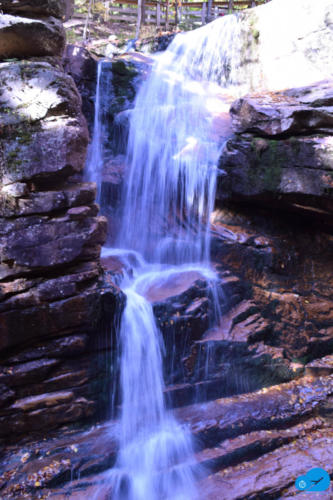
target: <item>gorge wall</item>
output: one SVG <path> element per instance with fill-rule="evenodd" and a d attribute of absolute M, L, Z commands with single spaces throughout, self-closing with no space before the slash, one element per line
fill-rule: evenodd
<path fill-rule="evenodd" d="M 103 353 L 110 331 L 103 337 L 101 323 L 103 307 L 113 317 L 122 300 L 120 291 L 102 282 L 99 259 L 100 249 L 106 238 L 107 222 L 99 213 L 95 203 L 96 187 L 82 180 L 88 141 L 87 125 L 81 110 L 81 98 L 71 77 L 64 73 L 62 62 L 65 39 L 62 21 L 71 12 L 71 2 L 39 1 L 0 2 L 0 79 L 1 83 L 0 100 L 0 239 L 1 243 L 0 258 L 0 440 L 6 437 L 14 438 L 27 431 L 49 429 L 58 424 L 75 421 L 96 415 L 107 370 Z"/>
<path fill-rule="evenodd" d="M 215 209 L 212 219 L 212 260 L 224 293 L 221 297 L 222 320 L 217 329 L 212 327 L 212 292 L 208 284 L 195 273 L 185 280 L 181 275 L 149 290 L 154 313 L 165 340 L 174 365 L 171 376 L 166 378 L 166 397 L 177 418 L 187 424 L 196 442 L 196 458 L 210 474 L 200 486 L 201 498 L 240 500 L 246 498 L 295 498 L 294 478 L 315 466 L 324 467 L 332 476 L 333 346 L 332 172 L 333 86 L 327 61 L 332 33 L 329 1 L 323 0 L 314 6 L 316 15 L 295 42 L 288 44 L 295 56 L 302 52 L 302 61 L 313 61 L 320 71 L 307 74 L 313 85 L 294 88 L 291 78 L 285 91 L 272 91 L 282 80 L 272 80 L 270 90 L 246 95 L 231 105 L 232 133 L 221 151 Z M 64 44 L 60 35 L 52 54 L 38 54 L 11 52 L 3 54 L 2 76 L 1 185 L 1 326 L 0 437 L 20 437 L 29 431 L 47 431 L 48 438 L 5 448 L 4 459 L 5 471 L 0 477 L 1 493 L 8 498 L 37 497 L 52 493 L 58 498 L 92 498 L 106 470 L 114 465 L 117 445 L 108 423 L 91 430 L 64 428 L 53 434 L 48 431 L 54 426 L 98 417 L 98 404 L 106 408 L 106 364 L 110 361 L 109 326 L 121 310 L 125 298 L 114 284 L 124 270 L 114 257 L 104 259 L 102 271 L 98 254 L 106 236 L 105 219 L 97 215 L 94 186 L 81 180 L 87 142 L 87 128 L 80 110 L 80 98 L 71 78 L 63 72 L 60 56 Z M 245 32 L 242 71 L 255 82 L 264 82 L 259 48 L 264 39 L 264 26 L 257 30 L 256 23 L 269 18 L 274 20 L 275 2 L 238 15 Z M 126 135 L 126 112 L 132 107 L 138 71 L 125 59 L 108 63 L 116 86 L 110 122 L 115 124 L 119 118 Z M 65 62 L 67 71 L 74 77 L 85 100 L 85 114 L 91 121 L 95 63 L 85 51 L 68 47 Z M 111 200 L 110 219 L 112 228 L 115 205 L 127 171 L 116 163 L 109 162 L 103 180 L 106 197 Z M 44 23 L 46 12 L 61 19 L 65 10 L 51 10 L 52 2 L 39 2 L 35 18 Z M 36 6 L 37 2 L 17 2 L 16 22 L 27 4 Z M 294 0 L 294 4 L 308 12 L 309 0 Z M 221 133 L 218 126 L 230 117 L 216 116 L 216 137 Z M 315 39 L 318 47 L 316 60 L 309 49 Z M 286 17 L 295 8 L 282 0 Z M 292 13 L 285 26 L 297 21 Z M 283 17 L 277 25 L 282 37 Z M 61 34 L 59 21 L 52 22 Z M 150 64 L 143 63 L 143 75 Z"/>
<path fill-rule="evenodd" d="M 237 270 L 251 283 L 254 302 L 258 305 L 262 319 L 266 319 L 268 330 L 263 335 L 269 345 L 283 348 L 284 355 L 291 360 L 302 360 L 303 364 L 323 355 L 332 354 L 333 342 L 333 298 L 332 291 L 333 269 L 332 249 L 333 169 L 332 144 L 332 81 L 323 81 L 311 86 L 279 92 L 245 96 L 232 105 L 231 112 L 235 133 L 225 144 L 220 160 L 221 175 L 219 181 L 217 200 L 218 209 L 215 214 L 215 249 L 224 263 Z"/>

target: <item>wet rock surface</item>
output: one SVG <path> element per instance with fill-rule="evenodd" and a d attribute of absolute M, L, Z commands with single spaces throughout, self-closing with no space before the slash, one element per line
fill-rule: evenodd
<path fill-rule="evenodd" d="M 212 249 L 216 256 L 241 279 L 250 285 L 249 295 L 257 308 L 245 322 L 229 326 L 229 337 L 235 334 L 241 341 L 243 333 L 249 332 L 248 343 L 253 344 L 259 340 L 271 347 L 283 349 L 284 355 L 287 359 L 304 363 L 328 354 L 332 353 L 332 297 L 331 293 L 333 273 L 330 233 L 316 224 L 308 222 L 298 215 L 287 214 L 282 211 L 280 215 L 261 208 L 243 209 L 242 205 L 226 208 L 216 213 L 215 226 L 216 231 Z"/>
<path fill-rule="evenodd" d="M 231 317 L 231 323 L 225 318 L 223 328 L 229 341 L 246 342 L 250 349 L 260 344 L 270 351 L 280 352 L 282 361 L 297 371 L 311 361 L 332 353 L 332 286 L 333 272 L 331 224 L 332 219 L 331 180 L 331 116 L 332 84 L 326 81 L 314 86 L 246 96 L 232 105 L 231 112 L 236 135 L 227 142 L 220 159 L 224 170 L 218 189 L 218 198 L 223 201 L 223 205 L 218 201 L 213 220 L 213 238 L 212 249 L 213 259 L 220 262 L 250 286 L 249 296 L 254 309 L 241 321 Z"/>
<path fill-rule="evenodd" d="M 322 466 L 331 474 L 332 450 L 331 443 L 333 438 L 331 422 L 323 410 L 333 393 L 332 376 L 313 379 L 309 377 L 256 392 L 187 407 L 176 411 L 177 417 L 185 421 L 196 439 L 196 457 L 205 470 L 200 485 L 202 495 L 209 498 L 250 498 L 256 495 L 266 495 L 266 498 L 284 497 L 285 490 L 291 491 L 296 477 L 314 466 Z M 51 498 L 62 499 L 69 498 L 90 498 L 105 482 L 105 471 L 114 465 L 116 448 L 114 439 L 117 433 L 116 424 L 110 423 L 83 432 L 68 428 L 49 434 L 46 440 L 33 440 L 22 442 L 20 447 L 9 446 L 3 450 L 2 457 L 1 493 L 6 498 L 42 498 L 46 493 Z M 107 495 L 106 488 L 99 495 Z M 272 469 L 275 474 L 270 478 Z"/>
<path fill-rule="evenodd" d="M 82 47 L 77 46 L 67 43 L 63 57 L 64 71 L 72 77 L 79 91 L 82 101 L 82 111 L 87 121 L 90 133 L 91 134 L 94 121 L 94 99 L 96 90 L 97 68 L 98 60 L 90 52 Z"/>
<path fill-rule="evenodd" d="M 126 135 L 122 138 L 120 133 L 122 128 L 128 129 L 126 117 L 126 112 L 133 108 L 133 101 L 141 81 L 145 78 L 152 64 L 152 59 L 140 53 L 130 53 L 118 56 L 111 59 L 107 58 L 103 61 L 104 69 L 104 84 L 109 90 L 109 102 L 105 103 L 103 126 L 110 137 L 111 142 L 110 146 L 112 154 L 123 153 L 126 143 Z M 94 102 L 96 90 L 98 58 L 82 47 L 69 44 L 66 48 L 63 60 L 65 71 L 72 76 L 82 96 L 83 112 L 87 120 L 89 129 L 92 135 L 94 119 Z"/>

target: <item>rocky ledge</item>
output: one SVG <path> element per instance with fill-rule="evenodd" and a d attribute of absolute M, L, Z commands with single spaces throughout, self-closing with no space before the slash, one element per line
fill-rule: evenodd
<path fill-rule="evenodd" d="M 332 405 L 333 381 L 331 375 L 323 377 L 304 377 L 297 381 L 279 385 L 249 394 L 220 399 L 201 404 L 187 406 L 176 411 L 177 418 L 186 422 L 194 438 L 197 462 L 201 467 L 200 491 L 203 498 L 232 500 L 257 497 L 270 499 L 277 498 L 287 498 L 296 493 L 293 485 L 296 477 L 312 467 L 323 467 L 332 474 Z M 42 498 L 46 495 L 57 500 L 91 498 L 98 493 L 98 498 L 105 500 L 110 499 L 110 488 L 107 484 L 107 470 L 115 464 L 117 447 L 116 440 L 117 428 L 114 422 L 88 430 L 76 431 L 64 428 L 57 432 L 49 433 L 42 442 L 32 440 L 21 443 L 20 447 L 9 446 L 4 449 L 2 457 L 3 471 L 0 477 L 0 492 L 6 498 Z M 324 493 L 322 498 L 329 499 Z"/>

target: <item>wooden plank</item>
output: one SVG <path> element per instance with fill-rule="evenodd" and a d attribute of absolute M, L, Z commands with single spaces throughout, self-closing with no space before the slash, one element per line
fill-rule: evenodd
<path fill-rule="evenodd" d="M 131 23 L 135 25 L 136 23 L 136 17 L 131 18 L 128 16 L 110 15 L 109 18 L 111 20 L 122 22 L 122 21 Z"/>
<path fill-rule="evenodd" d="M 234 7 L 243 6 L 247 6 L 251 7 L 253 3 L 260 5 L 271 0 L 233 0 Z M 137 0 L 116 0 L 112 5 L 137 5 Z M 213 2 L 213 6 L 219 6 L 228 7 L 229 3 L 229 0 L 218 0 Z M 186 6 L 200 8 L 200 10 L 202 6 L 202 2 L 184 2 L 183 5 Z M 158 2 L 157 0 L 151 1 L 153 0 L 149 0 L 145 2 L 147 6 L 155 6 Z M 160 3 L 164 6 L 166 0 Z M 83 14 L 82 17 L 86 17 Z M 78 17 L 77 15 L 74 17 Z"/>
<path fill-rule="evenodd" d="M 121 14 L 130 14 L 137 15 L 137 9 L 133 8 L 127 8 L 121 9 L 116 7 L 112 7 L 110 10 L 110 14 L 114 14 L 114 15 L 118 13 Z M 147 15 L 156 15 L 156 11 L 155 10 L 147 9 L 145 11 Z"/>
<path fill-rule="evenodd" d="M 157 27 L 160 27 L 161 23 L 161 6 L 159 1 L 157 4 L 157 10 L 156 14 L 157 22 Z"/>
<path fill-rule="evenodd" d="M 202 24 L 205 24 L 206 22 L 206 10 L 207 6 L 206 2 L 204 2 L 202 3 L 201 18 Z"/>
<path fill-rule="evenodd" d="M 121 14 L 131 14 L 136 15 L 137 13 L 137 9 L 135 8 L 127 8 L 121 9 L 118 7 L 112 7 L 110 10 L 110 14 L 120 13 Z"/>

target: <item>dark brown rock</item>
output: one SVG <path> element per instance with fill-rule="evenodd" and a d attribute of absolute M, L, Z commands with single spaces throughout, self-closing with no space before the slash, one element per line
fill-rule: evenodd
<path fill-rule="evenodd" d="M 79 335 L 71 335 L 63 337 L 39 344 L 35 345 L 16 354 L 6 360 L 6 366 L 29 361 L 46 357 L 49 358 L 56 356 L 59 358 L 71 358 L 83 353 L 87 350 L 88 342 L 88 334 L 81 334 Z"/>
<path fill-rule="evenodd" d="M 244 340 L 258 339 L 271 347 L 284 348 L 284 354 L 289 360 L 302 359 L 303 363 L 330 353 L 333 346 L 333 336 L 331 312 L 333 278 L 332 237 L 327 232 L 316 225 L 307 222 L 299 215 L 285 214 L 261 208 L 237 205 L 216 212 L 214 216 L 214 228 L 212 248 L 213 258 L 250 285 L 249 295 L 257 308 L 249 318 L 234 325 L 227 325 L 226 337 L 235 334 L 235 339 L 244 335 Z M 225 315 L 224 322 L 229 319 Z"/>
<path fill-rule="evenodd" d="M 57 191 L 30 191 L 25 183 L 16 183 L 3 187 L 0 196 L 1 203 L 0 208 L 0 215 L 4 217 L 21 216 L 54 212 L 59 212 L 69 208 L 74 207 L 93 204 L 96 196 L 96 186 L 92 183 L 86 183 L 67 185 L 61 189 L 60 185 Z M 25 186 L 24 191 L 17 194 L 18 186 Z M 13 190 L 15 188 L 15 202 L 9 198 L 14 197 Z"/>
<path fill-rule="evenodd" d="M 39 396 L 33 396 L 18 400 L 10 407 L 13 409 L 18 409 L 26 412 L 35 410 L 41 408 L 55 406 L 71 401 L 75 395 L 70 391 L 68 392 L 61 392 L 57 393 L 43 394 Z"/>
<path fill-rule="evenodd" d="M 119 206 L 123 189 L 123 183 L 127 169 L 125 161 L 125 157 L 123 155 L 119 155 L 119 156 L 105 163 L 102 174 L 101 191 L 101 203 L 116 210 Z"/>
<path fill-rule="evenodd" d="M 39 16 L 52 16 L 63 20 L 69 18 L 73 7 L 72 0 L 15 0 L 17 1 L 9 0 L 0 0 L 0 9 L 5 13 Z"/>
<path fill-rule="evenodd" d="M 30 432 L 35 431 L 39 431 L 46 428 L 51 429 L 58 426 L 59 423 L 74 422 L 91 416 L 95 413 L 96 409 L 95 403 L 82 397 L 73 400 L 73 393 L 64 393 L 56 394 L 38 396 L 30 398 L 17 402 L 17 406 L 11 406 L 12 410 L 17 410 L 17 413 L 11 415 L 10 418 L 0 416 L 1 429 L 0 434 L 1 438 L 12 435 L 24 433 L 28 428 Z"/>
<path fill-rule="evenodd" d="M 323 137 L 316 136 L 302 137 L 296 137 L 285 140 L 275 140 L 258 138 L 248 135 L 234 137 L 226 142 L 220 160 L 220 168 L 225 172 L 220 181 L 217 195 L 220 200 L 246 200 L 259 201 L 268 206 L 278 206 L 310 213 L 328 218 L 333 210 L 333 187 L 332 174 L 333 142 L 331 136 Z"/>
<path fill-rule="evenodd" d="M 4 466 L 2 475 L 0 477 L 0 487 L 1 495 L 8 497 L 36 492 L 56 490 L 58 485 L 82 475 L 86 480 L 87 476 L 103 471 L 114 464 L 115 460 L 116 443 L 112 434 L 112 426 L 102 425 L 88 431 L 75 431 L 64 428 L 59 432 L 54 432 L 50 430 L 44 440 L 33 440 L 24 448 L 13 446 L 7 448 L 2 465 Z M 40 482 L 40 486 L 35 486 L 36 482 Z"/>
<path fill-rule="evenodd" d="M 2 250 L 0 256 L 0 275 L 2 279 L 11 276 L 32 272 L 37 269 L 44 269 L 66 264 L 70 264 L 77 260 L 87 260 L 99 257 L 100 247 L 106 239 L 106 221 L 104 217 L 86 217 L 82 222 L 66 214 L 62 217 L 50 219 L 45 216 L 33 216 L 4 221 L 0 219 L 0 239 L 2 243 Z"/>
<path fill-rule="evenodd" d="M 8 61 L 0 64 L 1 93 L 0 98 L 0 241 L 0 323 L 1 337 L 0 400 L 1 440 L 21 439 L 24 433 L 39 432 L 67 422 L 74 422 L 102 415 L 100 400 L 108 400 L 110 378 L 107 366 L 117 313 L 123 309 L 124 297 L 113 284 L 102 281 L 99 260 L 100 249 L 106 238 L 106 219 L 98 216 L 99 207 L 94 203 L 97 188 L 91 183 L 83 183 L 81 175 L 85 163 L 88 138 L 87 126 L 81 110 L 81 98 L 72 78 L 63 72 L 60 58 L 64 42 L 64 32 L 60 22 L 49 14 L 62 18 L 70 1 L 28 1 L 0 2 L 8 14 L 2 16 L 0 57 L 27 57 L 24 61 Z M 24 17 L 11 16 L 18 13 Z"/>
<path fill-rule="evenodd" d="M 0 373 L 0 383 L 4 383 L 10 387 L 14 387 L 19 385 L 32 384 L 36 379 L 43 378 L 60 362 L 54 359 L 43 359 L 41 360 L 28 362 L 26 363 L 13 366 L 8 366 L 2 369 Z"/>
<path fill-rule="evenodd" d="M 197 443 L 196 459 L 203 467 L 202 473 L 205 477 L 199 485 L 202 491 L 210 498 L 242 499 L 245 493 L 249 498 L 259 494 L 280 495 L 285 488 L 292 485 L 297 475 L 309 469 L 315 462 L 330 472 L 331 452 L 332 429 L 326 419 L 315 415 L 326 400 L 327 395 L 332 393 L 332 376 L 312 382 L 309 378 L 263 390 L 255 394 L 223 399 L 203 405 L 197 405 L 177 411 L 177 416 L 185 419 L 194 434 L 201 438 Z M 66 428 L 55 433 L 50 428 L 47 439 L 41 441 L 35 440 L 14 446 L 8 446 L 3 453 L 3 472 L 0 478 L 1 495 L 18 498 L 28 492 L 32 494 L 40 492 L 62 499 L 69 495 L 79 499 L 90 492 L 98 491 L 101 498 L 109 491 L 103 480 L 103 472 L 115 464 L 116 443 L 114 439 L 116 428 L 112 423 L 96 427 L 86 432 Z M 50 413 L 66 404 L 52 406 L 59 400 L 74 402 L 72 393 L 70 391 L 52 396 L 47 394 L 31 401 L 27 400 L 21 404 L 28 408 L 25 415 L 29 416 L 31 404 L 39 405 L 41 399 L 48 400 Z M 275 471 L 279 481 L 268 477 L 271 469 Z M 225 482 L 234 484 L 232 489 L 224 488 Z M 212 433 L 214 427 L 220 429 L 221 433 Z"/>
<path fill-rule="evenodd" d="M 20 278 L 10 281 L 5 281 L 1 283 L 0 288 L 1 293 L 0 297 L 2 301 L 0 308 L 1 311 L 12 309 L 16 307 L 20 299 L 16 298 L 20 294 L 26 305 L 30 304 L 34 304 L 39 300 L 46 301 L 59 300 L 80 292 L 88 283 L 98 278 L 99 273 L 99 269 L 98 265 L 92 262 L 79 263 L 75 268 L 68 269 L 68 274 L 63 276 L 61 275 L 52 279 L 44 279 L 41 277 L 32 279 Z"/>
<path fill-rule="evenodd" d="M 61 56 L 65 46 L 65 32 L 60 21 L 52 17 L 40 19 L 32 19 L 24 17 L 13 16 L 8 14 L 2 14 L 0 21 L 0 59 L 16 58 L 27 58 L 35 56 L 41 57 L 44 56 Z"/>
<path fill-rule="evenodd" d="M 313 86 L 272 93 L 262 93 L 252 96 L 246 96 L 236 101 L 230 108 L 234 130 L 238 133 L 250 132 L 260 136 L 294 136 L 300 134 L 332 133 L 333 129 L 333 81 L 322 81 Z"/>
<path fill-rule="evenodd" d="M 17 308 L 1 313 L 0 318 L 0 323 L 2 334 L 0 344 L 0 350 L 19 345 L 23 342 L 27 342 L 47 337 L 62 336 L 71 331 L 86 330 L 91 330 L 93 328 L 96 311 L 96 307 L 98 304 L 98 292 L 95 290 L 51 303 L 38 303 L 34 306 Z M 15 336 L 11 335 L 15 330 Z M 31 326 L 27 330 L 27 325 Z"/>
<path fill-rule="evenodd" d="M 327 429 L 324 433 L 320 430 L 302 438 L 275 451 L 266 454 L 250 463 L 228 468 L 210 477 L 202 483 L 201 488 L 208 500 L 237 500 L 259 497 L 268 498 L 284 498 L 283 493 L 288 488 L 295 492 L 294 484 L 297 477 L 304 474 L 313 467 L 322 467 L 331 474 L 333 453 L 330 445 L 333 441 L 332 430 Z M 324 492 L 321 497 L 329 499 Z"/>
<path fill-rule="evenodd" d="M 7 405 L 11 402 L 15 395 L 15 392 L 4 384 L 2 383 L 0 383 L 0 408 Z"/>
<path fill-rule="evenodd" d="M 94 99 L 96 91 L 97 71 L 97 59 L 89 51 L 82 47 L 70 44 L 67 44 L 64 52 L 63 63 L 65 72 L 72 76 L 76 84 L 82 98 L 82 110 L 89 126 L 90 134 L 93 132 L 94 114 L 95 108 L 94 103 Z"/>
<path fill-rule="evenodd" d="M 263 389 L 257 392 L 239 396 L 230 397 L 177 409 L 175 413 L 178 418 L 189 423 L 193 433 L 199 437 L 201 446 L 205 443 L 213 442 L 256 430 L 268 429 L 299 423 L 303 417 L 315 414 L 320 407 L 333 393 L 333 376 L 328 376 L 313 380 L 309 377 L 272 387 Z"/>

